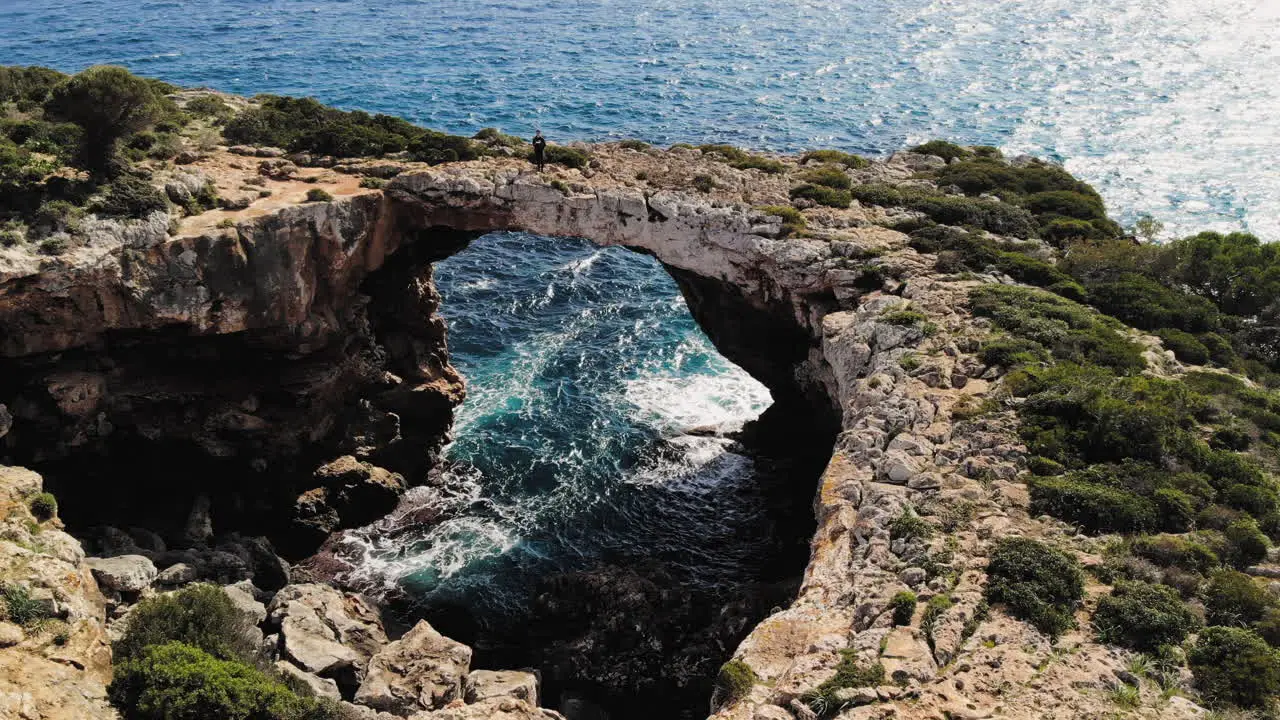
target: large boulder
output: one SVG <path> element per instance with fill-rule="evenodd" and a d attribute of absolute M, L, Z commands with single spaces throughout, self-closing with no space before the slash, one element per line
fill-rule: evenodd
<path fill-rule="evenodd" d="M 125 593 L 137 593 L 149 587 L 157 578 L 158 572 L 152 561 L 146 557 L 139 555 L 123 555 L 109 558 L 88 558 L 86 562 L 100 586 L 115 591 Z"/>
<path fill-rule="evenodd" d="M 288 586 L 277 592 L 268 609 L 268 621 L 272 629 L 278 628 L 282 657 L 308 673 L 334 680 L 346 692 L 352 692 L 359 686 L 367 662 L 388 640 L 375 607 L 360 595 L 342 592 L 326 585 L 302 584 Z"/>
<path fill-rule="evenodd" d="M 401 639 L 388 645 L 370 660 L 367 673 L 354 699 L 356 703 L 396 714 L 407 715 L 424 710 L 440 709 L 463 697 L 463 683 L 468 674 L 472 652 L 469 647 L 441 635 L 425 621 L 421 621 Z"/>
<path fill-rule="evenodd" d="M 534 673 L 523 671 L 506 671 L 476 670 L 469 674 L 464 683 L 464 695 L 467 703 L 474 703 L 493 698 L 513 698 L 526 701 L 532 705 L 538 705 L 538 678 Z"/>

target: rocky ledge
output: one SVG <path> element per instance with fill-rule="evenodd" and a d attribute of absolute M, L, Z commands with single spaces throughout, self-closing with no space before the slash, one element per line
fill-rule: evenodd
<path fill-rule="evenodd" d="M 919 218 L 913 211 L 853 203 L 846 209 L 803 204 L 804 231 L 778 209 L 808 167 L 801 158 L 777 158 L 771 172 L 733 168 L 712 152 L 589 146 L 590 166 L 538 175 L 517 159 L 496 157 L 432 168 L 411 163 L 353 162 L 320 171 L 218 152 L 181 169 L 235 188 L 261 176 L 284 184 L 271 202 L 190 217 L 170 236 L 163 216 L 130 225 L 93 224 L 85 246 L 52 260 L 0 249 L 0 397 L 14 417 L 5 452 L 48 473 L 74 524 L 89 528 L 96 510 L 118 525 L 147 523 L 127 513 L 179 509 L 160 534 L 212 547 L 232 532 L 260 530 L 302 553 L 333 531 L 383 513 L 405 485 L 424 482 L 464 391 L 449 359 L 429 266 L 483 231 L 516 229 L 624 246 L 656 256 L 678 282 L 695 317 L 722 353 L 769 386 L 778 406 L 829 418 L 841 429 L 815 496 L 816 531 L 802 585 L 793 602 L 757 624 L 732 656 L 743 679 L 718 693 L 710 710 L 719 720 L 809 720 L 817 715 L 809 698 L 849 659 L 883 667 L 878 683 L 841 689 L 842 718 L 1067 718 L 1107 716 L 1116 706 L 1108 693 L 1125 678 L 1127 654 L 1078 629 L 1053 641 L 982 600 L 989 554 L 997 539 L 1017 535 L 1049 540 L 1094 563 L 1097 546 L 1057 520 L 1031 516 L 1023 475 L 1027 455 L 1012 411 L 961 412 L 988 398 L 1004 371 L 977 356 L 992 323 L 968 311 L 968 295 L 978 285 L 1014 283 L 1002 273 L 945 273 L 890 225 Z M 240 588 L 263 633 L 266 652 L 323 694 L 355 702 L 366 717 L 556 717 L 536 707 L 537 678 L 528 674 L 469 671 L 470 652 L 421 623 L 391 643 L 370 605 L 356 595 L 316 584 L 263 587 Z M 70 546 L 61 561 L 80 582 L 88 635 L 100 642 L 104 615 L 86 567 L 113 590 L 144 595 L 184 571 L 121 557 L 84 563 Z M 856 182 L 918 187 L 916 173 L 946 164 L 941 158 L 907 153 L 840 172 Z M 1200 717 L 1204 710 L 1180 698 L 1166 701 L 1148 688 L 1139 693 L 1136 712 L 1143 717 Z M 178 482 L 120 453 L 123 447 L 206 464 Z M 92 465 L 111 462 L 112 487 L 125 501 L 99 505 Z M 1155 338 L 1143 338 L 1151 374 L 1181 372 Z M 331 200 L 294 204 L 302 195 L 299 177 L 333 190 Z M 895 620 L 892 598 L 911 590 L 923 608 Z M 902 533 L 897 522 L 922 517 L 945 533 Z M 346 177 L 394 177 L 381 189 L 368 189 Z M 1094 582 L 1091 599 L 1108 589 Z"/>

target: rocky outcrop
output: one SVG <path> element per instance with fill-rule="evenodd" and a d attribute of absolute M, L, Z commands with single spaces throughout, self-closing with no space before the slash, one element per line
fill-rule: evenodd
<path fill-rule="evenodd" d="M 786 159 L 778 176 L 735 170 L 696 153 L 597 147 L 592 168 L 558 173 L 554 183 L 515 160 L 494 158 L 431 169 L 406 165 L 383 193 L 354 191 L 334 201 L 234 216 L 233 231 L 199 226 L 170 239 L 153 222 L 126 229 L 99 228 L 88 246 L 54 262 L 4 258 L 0 268 L 0 398 L 13 412 L 8 451 L 39 463 L 79 470 L 110 448 L 159 448 L 164 458 L 203 459 L 175 516 L 187 543 L 210 543 L 227 518 L 289 516 L 297 550 L 383 505 L 405 483 L 420 482 L 444 438 L 463 387 L 449 364 L 429 263 L 455 251 L 470 234 L 506 228 L 578 236 L 651 254 L 672 272 L 696 317 L 722 353 L 768 385 L 778 403 L 829 418 L 840 431 L 813 501 L 817 526 L 800 589 L 793 601 L 758 623 L 732 654 L 755 673 L 753 687 L 714 713 L 718 720 L 808 718 L 802 698 L 832 676 L 842 656 L 882 664 L 892 686 L 852 689 L 845 718 L 1019 717 L 1056 718 L 1103 716 L 1112 710 L 1105 691 L 1126 659 L 1077 630 L 1053 647 L 1043 636 L 980 603 L 986 554 L 994 539 L 1016 533 L 1068 541 L 1068 527 L 1028 516 L 1025 487 L 1016 481 L 1026 455 L 1008 410 L 970 418 L 952 409 L 985 397 L 1000 373 L 974 356 L 988 325 L 965 311 L 967 293 L 977 283 L 1010 281 L 1000 275 L 948 276 L 881 222 L 912 218 L 872 207 L 808 210 L 809 234 L 790 238 L 780 219 L 758 206 L 785 203 L 798 160 Z M 554 717 L 519 695 L 467 698 L 470 652 L 422 623 L 390 645 L 367 602 L 324 586 L 289 586 L 271 601 L 266 644 L 284 662 L 370 708 L 416 718 Z M 904 154 L 850 173 L 857 181 L 904 180 L 939 160 Z M 897 628 L 888 609 L 894 593 L 911 588 L 923 600 L 947 597 Z M 894 537 L 893 520 L 914 513 L 927 518 L 947 534 Z M 886 317 L 908 305 L 925 320 L 903 325 Z M 709 195 L 688 190 L 694 173 L 715 179 Z M 167 479 L 139 473 L 138 488 L 168 488 Z"/>
<path fill-rule="evenodd" d="M 110 679 L 111 655 L 105 627 L 105 604 L 78 542 L 64 532 L 56 519 L 39 521 L 31 514 L 26 503 L 43 489 L 40 475 L 21 468 L 0 466 L 0 586 L 6 598 L 0 608 L 6 607 L 8 598 L 18 594 L 29 599 L 21 617 L 8 617 L 13 622 L 0 622 L 0 717 L 27 720 L 113 720 L 118 717 L 106 700 L 106 686 Z"/>
<path fill-rule="evenodd" d="M 376 709 L 408 716 L 419 711 L 440 709 L 464 698 L 463 686 L 468 674 L 472 653 L 471 649 L 439 634 L 426 621 L 421 621 L 399 640 L 388 645 L 370 659 L 366 676 L 355 695 L 355 702 Z"/>

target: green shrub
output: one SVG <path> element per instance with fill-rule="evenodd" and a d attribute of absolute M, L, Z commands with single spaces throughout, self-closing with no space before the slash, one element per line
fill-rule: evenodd
<path fill-rule="evenodd" d="M 31 596 L 29 589 L 23 585 L 13 584 L 0 584 L 0 608 L 3 612 L 0 617 L 18 625 L 29 627 L 49 617 L 43 605 Z"/>
<path fill-rule="evenodd" d="M 80 158 L 85 168 L 95 175 L 112 175 L 117 172 L 113 163 L 120 141 L 153 125 L 168 113 L 167 102 L 151 83 L 130 73 L 121 67 L 96 66 L 85 70 L 54 88 L 44 106 L 46 114 L 50 117 L 76 123 L 83 132 Z"/>
<path fill-rule="evenodd" d="M 786 166 L 779 161 L 757 155 L 753 155 L 733 146 L 723 145 L 702 145 L 697 148 L 705 154 L 718 156 L 731 166 L 737 169 L 758 169 L 769 174 L 778 174 L 785 171 Z"/>
<path fill-rule="evenodd" d="M 1031 194 L 1024 202 L 1028 210 L 1037 215 L 1052 215 L 1088 221 L 1097 218 L 1105 218 L 1105 208 L 1100 198 L 1095 195 L 1088 195 L 1070 190 L 1054 190 Z"/>
<path fill-rule="evenodd" d="M 789 206 L 760 206 L 757 210 L 768 215 L 777 216 L 783 220 L 783 236 L 795 235 L 804 231 L 806 227 L 806 221 L 802 213 L 796 208 Z"/>
<path fill-rule="evenodd" d="M 619 146 L 623 149 L 628 149 L 643 152 L 650 149 L 651 145 L 642 141 L 631 139 L 620 141 Z"/>
<path fill-rule="evenodd" d="M 814 162 L 826 164 L 831 163 L 840 164 L 851 169 L 858 169 L 868 167 L 871 163 L 866 159 L 858 155 L 832 150 L 807 151 L 801 158 L 801 163 L 809 163 Z"/>
<path fill-rule="evenodd" d="M 918 601 L 915 593 L 910 591 L 902 591 L 895 594 L 890 602 L 890 606 L 892 613 L 893 622 L 895 626 L 902 626 L 909 625 L 914 615 L 915 609 Z"/>
<path fill-rule="evenodd" d="M 1065 247 L 1072 243 L 1088 239 L 1094 236 L 1096 231 L 1093 225 L 1087 221 L 1074 219 L 1056 218 L 1044 224 L 1041 229 L 1041 236 L 1059 248 Z"/>
<path fill-rule="evenodd" d="M 1275 601 L 1248 575 L 1232 570 L 1224 569 L 1213 573 L 1204 592 L 1204 599 L 1207 613 L 1206 620 L 1209 625 L 1236 626 L 1248 625 L 1261 620 L 1268 609 L 1275 606 Z"/>
<path fill-rule="evenodd" d="M 433 165 L 454 162 L 474 160 L 481 156 L 481 148 L 474 142 L 466 138 L 423 129 L 409 141 L 407 149 L 413 159 Z M 546 151 L 547 162 L 560 162 L 565 165 L 565 156 L 559 154 L 560 160 L 552 160 L 554 146 L 547 146 Z M 572 160 L 574 156 L 570 155 L 567 159 Z M 384 152 L 393 152 L 387 148 Z"/>
<path fill-rule="evenodd" d="M 970 292 L 970 305 L 975 314 L 991 318 L 997 327 L 1013 335 L 1040 343 L 1059 360 L 1094 363 L 1127 373 L 1145 369 L 1140 347 L 1116 333 L 1117 323 L 1076 302 L 1042 290 L 990 284 L 976 288 Z"/>
<path fill-rule="evenodd" d="M 332 195 L 324 189 L 318 188 L 313 188 L 308 191 L 306 197 L 307 202 L 328 202 L 334 199 Z"/>
<path fill-rule="evenodd" d="M 1093 622 L 1099 638 L 1103 642 L 1143 651 L 1154 651 L 1164 645 L 1178 645 L 1198 627 L 1197 619 L 1182 601 L 1178 594 L 1169 588 L 1140 582 L 1118 584 L 1110 595 L 1101 599 L 1093 617 Z"/>
<path fill-rule="evenodd" d="M 37 495 L 29 501 L 28 506 L 32 514 L 40 521 L 46 521 L 56 516 L 58 508 L 58 504 L 55 495 L 45 492 Z"/>
<path fill-rule="evenodd" d="M 851 205 L 852 197 L 848 191 L 820 185 L 802 184 L 791 189 L 789 194 L 792 200 L 804 198 L 819 204 L 835 208 L 847 208 Z"/>
<path fill-rule="evenodd" d="M 704 193 L 710 193 L 717 185 L 714 179 L 708 175 L 696 175 L 691 182 L 694 188 Z"/>
<path fill-rule="evenodd" d="M 590 157 L 586 152 L 563 146 L 553 145 L 548 145 L 545 152 L 546 162 L 562 165 L 569 168 L 581 169 L 587 167 L 590 161 Z"/>
<path fill-rule="evenodd" d="M 189 100 L 184 107 L 185 112 L 197 117 L 207 117 L 218 123 L 225 123 L 234 117 L 235 111 L 221 99 L 214 95 L 201 95 Z"/>
<path fill-rule="evenodd" d="M 849 177 L 842 169 L 832 166 L 824 166 L 806 171 L 800 174 L 800 179 L 807 183 L 838 189 L 847 190 L 853 186 Z"/>
<path fill-rule="evenodd" d="M 882 664 L 866 665 L 858 662 L 856 651 L 851 649 L 841 650 L 841 657 L 833 677 L 825 681 L 815 689 L 803 695 L 800 699 L 820 718 L 830 718 L 839 714 L 846 704 L 837 697 L 838 692 L 845 689 L 879 686 L 885 682 L 885 669 Z"/>
<path fill-rule="evenodd" d="M 721 667 L 716 682 L 716 688 L 723 700 L 722 705 L 736 702 L 746 697 L 750 692 L 757 680 L 757 676 L 753 669 L 744 661 L 735 659 L 727 662 Z"/>
<path fill-rule="evenodd" d="M 1258 622 L 1254 628 L 1255 632 L 1273 647 L 1280 648 L 1280 607 L 1274 607 L 1267 610 L 1263 617 Z"/>
<path fill-rule="evenodd" d="M 1269 545 L 1267 538 L 1260 530 L 1256 521 L 1251 518 L 1242 518 L 1233 522 L 1223 531 L 1227 541 L 1228 551 L 1226 559 L 1237 567 L 1247 567 L 1262 561 L 1266 558 Z"/>
<path fill-rule="evenodd" d="M 922 615 L 921 628 L 932 651 L 934 648 L 934 630 L 938 621 L 944 613 L 955 605 L 952 599 L 948 593 L 940 593 L 930 598 Z"/>
<path fill-rule="evenodd" d="M 134 607 L 130 614 L 125 634 L 112 646 L 116 659 L 133 659 L 141 657 L 146 647 L 171 642 L 185 643 L 224 660 L 251 658 L 257 649 L 247 638 L 252 621 L 234 606 L 222 588 L 210 585 L 190 585 L 175 593 L 147 598 Z"/>
<path fill-rule="evenodd" d="M 117 663 L 109 690 L 110 699 L 123 715 L 134 720 L 209 720 L 213 718 L 242 718 L 246 720 L 303 720 L 317 717 L 317 702 L 297 696 L 282 683 L 272 679 L 253 666 L 241 661 L 219 659 L 195 647 L 174 642 L 146 648 L 141 654 Z"/>
<path fill-rule="evenodd" d="M 1032 456 L 1027 462 L 1029 471 L 1035 475 L 1045 477 L 1058 476 L 1063 474 L 1067 471 L 1062 464 L 1048 458 L 1040 456 Z"/>
<path fill-rule="evenodd" d="M 1155 529 L 1158 523 L 1156 506 L 1148 499 L 1123 490 L 1082 481 L 1075 476 L 1063 478 L 1038 479 L 1031 484 L 1031 513 L 1036 514 L 1048 514 L 1078 525 L 1087 532 L 1141 532 Z"/>
<path fill-rule="evenodd" d="M 948 161 L 970 157 L 973 153 L 966 148 L 950 142 L 935 140 L 910 148 L 910 152 L 919 154 L 936 156 Z"/>
<path fill-rule="evenodd" d="M 1208 348 L 1198 339 L 1194 335 L 1175 328 L 1162 328 L 1154 331 L 1154 332 L 1162 341 L 1166 349 L 1171 350 L 1177 359 L 1183 362 L 1198 365 L 1208 364 L 1210 357 Z"/>
<path fill-rule="evenodd" d="M 20 230 L 6 229 L 0 229 L 0 247 L 13 247 L 22 243 L 25 239 L 24 235 Z"/>
<path fill-rule="evenodd" d="M 505 134 L 496 128 L 488 127 L 490 128 L 483 128 L 474 135 L 473 139 L 492 145 L 511 148 L 518 148 L 524 144 L 524 140 L 516 136 Z M 624 141 L 623 146 L 626 147 L 628 141 Z"/>
<path fill-rule="evenodd" d="M 0 66 L 0 103 L 11 102 L 15 104 L 20 112 L 27 113 L 33 111 L 45 102 L 55 87 L 65 81 L 68 76 L 53 69 L 37 66 Z"/>
<path fill-rule="evenodd" d="M 1218 313 L 1207 300 L 1164 287 L 1154 280 L 1137 274 L 1126 273 L 1113 280 L 1097 281 L 1088 284 L 1090 302 L 1104 312 L 1140 329 L 1155 330 L 1170 328 L 1193 332 L 1201 332 L 1214 328 L 1220 321 Z"/>
<path fill-rule="evenodd" d="M 991 555 L 987 570 L 989 581 L 985 592 L 988 603 L 1003 603 L 1011 615 L 1029 622 L 1046 634 L 1055 637 L 1075 624 L 1073 613 L 1084 594 L 1084 577 L 1078 561 L 1065 553 L 1040 542 L 1026 538 L 1004 538 L 999 541 Z"/>
<path fill-rule="evenodd" d="M 1048 352 L 1038 343 L 1020 338 L 1001 337 L 984 342 L 979 351 L 978 356 L 986 365 L 996 365 L 1009 368 L 1024 364 L 1046 362 L 1049 358 Z"/>
<path fill-rule="evenodd" d="M 366 176 L 361 178 L 359 185 L 359 187 L 369 189 L 381 189 L 385 187 L 388 181 L 382 178 Z"/>
<path fill-rule="evenodd" d="M 917 310 L 909 309 L 897 309 L 885 313 L 879 317 L 879 321 L 900 326 L 911 326 L 918 325 L 927 321 L 927 316 Z"/>
<path fill-rule="evenodd" d="M 1244 707 L 1264 707 L 1280 694 L 1280 655 L 1255 634 L 1245 629 L 1222 627 L 1210 627 L 1200 634 L 1196 644 L 1188 655 L 1188 662 L 1197 686 L 1204 698 L 1214 705 L 1232 704 Z"/>
<path fill-rule="evenodd" d="M 95 207 L 96 212 L 106 216 L 130 218 L 144 218 L 155 212 L 166 211 L 168 204 L 164 194 L 144 179 L 128 174 L 118 177 L 112 182 L 103 198 Z"/>
<path fill-rule="evenodd" d="M 903 539 L 907 540 L 927 538 L 933 534 L 933 528 L 930 524 L 909 508 L 903 508 L 902 512 L 890 522 L 890 538 L 895 539 Z"/>

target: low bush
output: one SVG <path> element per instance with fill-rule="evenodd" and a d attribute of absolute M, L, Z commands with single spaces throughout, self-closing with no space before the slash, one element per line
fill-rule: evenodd
<path fill-rule="evenodd" d="M 1274 607 L 1269 609 L 1254 627 L 1255 632 L 1273 647 L 1280 648 L 1280 608 Z"/>
<path fill-rule="evenodd" d="M 1010 368 L 1025 364 L 1046 362 L 1049 358 L 1049 354 L 1041 344 L 1029 340 L 1013 337 L 999 337 L 994 339 L 984 342 L 979 351 L 978 356 L 986 364 Z"/>
<path fill-rule="evenodd" d="M 871 665 L 860 663 L 855 650 L 847 649 L 841 651 L 841 659 L 837 665 L 835 675 L 800 698 L 820 718 L 830 718 L 839 714 L 847 704 L 838 698 L 839 691 L 847 689 L 879 686 L 885 682 L 885 668 L 879 663 Z"/>
<path fill-rule="evenodd" d="M 1175 591 L 1167 587 L 1139 582 L 1117 584 L 1111 595 L 1102 598 L 1092 618 L 1098 636 L 1103 642 L 1142 651 L 1154 651 L 1164 645 L 1178 645 L 1199 626 L 1197 620 Z"/>
<path fill-rule="evenodd" d="M 949 593 L 940 593 L 930 598 L 921 617 L 921 628 L 932 651 L 935 643 L 934 630 L 938 621 L 946 611 L 955 605 Z"/>
<path fill-rule="evenodd" d="M 1229 569 L 1223 569 L 1212 574 L 1204 591 L 1204 599 L 1206 610 L 1206 620 L 1209 625 L 1236 626 L 1245 626 L 1259 621 L 1270 608 L 1275 607 L 1275 602 L 1249 575 Z"/>
<path fill-rule="evenodd" d="M 417 161 L 435 165 L 453 162 L 474 160 L 483 154 L 481 146 L 467 138 L 426 130 L 421 132 L 408 143 L 407 150 L 412 158 Z M 547 162 L 557 162 L 552 160 L 553 146 L 548 146 L 546 152 Z"/>
<path fill-rule="evenodd" d="M 1154 331 L 1154 332 L 1162 341 L 1165 348 L 1172 351 L 1177 359 L 1183 362 L 1198 365 L 1207 365 L 1210 360 L 1210 354 L 1208 349 L 1196 336 L 1175 328 L 1162 328 Z"/>
<path fill-rule="evenodd" d="M 649 150 L 652 146 L 649 144 L 642 141 L 631 139 L 620 141 L 619 146 L 624 149 L 628 149 L 643 152 Z"/>
<path fill-rule="evenodd" d="M 201 95 L 189 100 L 184 107 L 184 111 L 196 117 L 207 117 L 218 123 L 225 123 L 234 117 L 235 111 L 226 102 L 214 95 Z"/>
<path fill-rule="evenodd" d="M 334 199 L 332 195 L 326 190 L 319 188 L 313 188 L 308 191 L 306 197 L 307 202 L 328 202 Z"/>
<path fill-rule="evenodd" d="M 1150 561 L 1162 567 L 1175 567 L 1199 573 L 1205 573 L 1219 566 L 1220 560 L 1217 554 L 1206 545 L 1192 538 L 1175 535 L 1159 535 L 1136 538 L 1130 547 L 1132 554 Z"/>
<path fill-rule="evenodd" d="M 696 175 L 691 182 L 694 188 L 704 193 L 710 193 L 717 185 L 714 179 L 708 175 Z"/>
<path fill-rule="evenodd" d="M 895 626 L 902 626 L 909 625 L 914 615 L 915 609 L 918 601 L 915 593 L 910 591 L 902 591 L 895 594 L 890 602 L 890 606 L 892 613 L 893 622 Z"/>
<path fill-rule="evenodd" d="M 988 602 L 1004 604 L 1011 615 L 1029 622 L 1049 636 L 1055 637 L 1074 625 L 1074 611 L 1084 594 L 1084 576 L 1078 561 L 1065 553 L 1043 543 L 1027 538 L 1006 538 L 999 541 L 991 555 L 987 570 L 989 580 L 985 593 Z"/>
<path fill-rule="evenodd" d="M 852 187 L 852 183 L 848 175 L 840 168 L 829 165 L 805 171 L 800 174 L 800 179 L 807 183 L 838 189 L 848 190 Z"/>
<path fill-rule="evenodd" d="M 1064 478 L 1038 479 L 1031 483 L 1031 513 L 1036 514 L 1048 514 L 1078 525 L 1087 532 L 1143 532 L 1157 529 L 1158 513 L 1155 504 L 1149 499 L 1121 489 L 1092 483 L 1079 479 L 1079 475 L 1070 475 Z"/>
<path fill-rule="evenodd" d="M 1188 662 L 1197 686 L 1202 695 L 1211 705 L 1218 706 L 1230 704 L 1248 708 L 1260 708 L 1272 703 L 1280 691 L 1280 654 L 1254 633 L 1240 628 L 1210 627 L 1200 634 L 1196 643 L 1188 655 Z"/>
<path fill-rule="evenodd" d="M 496 146 L 512 148 L 517 148 L 525 144 L 523 139 L 519 137 L 503 133 L 496 128 L 488 127 L 480 130 L 473 137 L 474 140 L 480 141 L 492 146 Z M 623 146 L 626 147 L 628 142 L 634 141 L 624 141 Z"/>
<path fill-rule="evenodd" d="M 387 180 L 382 178 L 367 176 L 360 179 L 359 187 L 369 189 L 383 189 L 387 184 Z"/>
<path fill-rule="evenodd" d="M 559 145 L 547 145 L 545 152 L 546 162 L 562 165 L 569 168 L 581 169 L 587 167 L 590 161 L 590 155 L 583 151 Z"/>
<path fill-rule="evenodd" d="M 0 584 L 0 618 L 21 626 L 29 627 L 48 617 L 47 607 L 31 596 L 30 590 L 26 586 L 15 584 Z"/>
<path fill-rule="evenodd" d="M 58 508 L 58 504 L 55 495 L 45 492 L 35 496 L 29 501 L 28 506 L 32 514 L 40 521 L 46 521 L 56 516 Z"/>
<path fill-rule="evenodd" d="M 721 706 L 741 700 L 747 696 L 757 680 L 757 676 L 753 669 L 745 662 L 736 659 L 726 662 L 720 669 L 716 682 L 717 698 Z"/>
<path fill-rule="evenodd" d="M 890 522 L 890 538 L 895 539 L 909 540 L 927 538 L 933 534 L 933 527 L 916 513 L 909 508 L 904 508 L 901 513 Z"/>
<path fill-rule="evenodd" d="M 107 216 L 129 218 L 144 218 L 155 212 L 167 210 L 168 204 L 164 194 L 144 179 L 130 175 L 121 175 L 113 181 L 102 199 L 94 208 L 97 213 Z"/>
<path fill-rule="evenodd" d="M 783 222 L 784 236 L 796 235 L 804 231 L 806 227 L 806 221 L 803 215 L 798 209 L 791 206 L 762 206 L 756 209 L 763 213 L 781 218 Z"/>
<path fill-rule="evenodd" d="M 722 145 L 704 145 L 697 147 L 703 154 L 714 155 L 719 157 L 732 167 L 739 169 L 757 169 L 769 174 L 779 174 L 785 171 L 786 166 L 779 161 L 762 156 L 751 154 L 733 146 L 720 144 Z"/>
<path fill-rule="evenodd" d="M 948 161 L 971 157 L 973 153 L 966 148 L 950 142 L 938 140 L 934 140 L 910 148 L 910 152 L 919 154 L 936 156 Z"/>
<path fill-rule="evenodd" d="M 813 162 L 826 164 L 830 163 L 839 164 L 851 169 L 858 169 L 868 167 L 871 163 L 866 159 L 857 155 L 834 150 L 819 150 L 807 152 L 801 157 L 801 163 L 807 164 Z"/>
<path fill-rule="evenodd" d="M 208 720 L 212 718 L 242 718 L 246 720 L 310 720 L 338 716 L 335 708 L 323 706 L 313 699 L 299 697 L 284 684 L 271 678 L 255 667 L 242 661 L 219 659 L 195 647 L 174 642 L 146 648 L 140 655 L 117 662 L 108 694 L 112 702 L 130 720 Z"/>
<path fill-rule="evenodd" d="M 879 320 L 889 324 L 901 326 L 911 326 L 918 325 L 927 321 L 927 316 L 917 310 L 909 309 L 898 309 L 887 312 L 880 316 Z"/>
<path fill-rule="evenodd" d="M 836 208 L 847 208 L 851 205 L 852 197 L 848 190 L 838 189 L 822 185 L 816 185 L 807 183 L 792 188 L 789 194 L 792 200 L 801 199 L 807 199 L 821 205 Z"/>
<path fill-rule="evenodd" d="M 250 658 L 258 650 L 247 639 L 252 621 L 237 609 L 222 589 L 211 585 L 196 584 L 188 586 L 175 593 L 147 598 L 134 607 L 130 614 L 126 632 L 112 647 L 116 659 L 139 658 L 147 647 L 176 641 L 194 647 L 215 657 L 226 660 Z"/>
<path fill-rule="evenodd" d="M 1237 567 L 1244 568 L 1255 564 L 1265 559 L 1270 545 L 1266 536 L 1261 532 L 1256 521 L 1251 518 L 1241 518 L 1228 525 L 1223 532 L 1228 546 L 1227 561 Z"/>

